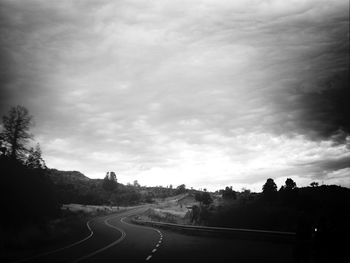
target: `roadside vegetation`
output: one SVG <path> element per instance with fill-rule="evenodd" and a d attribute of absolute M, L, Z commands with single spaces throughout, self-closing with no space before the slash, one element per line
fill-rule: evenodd
<path fill-rule="evenodd" d="M 230 187 L 214 192 L 186 190 L 186 195 L 177 201 L 161 204 L 155 208 L 151 208 L 136 219 L 173 223 L 205 226 L 224 227 L 291 232 L 296 232 L 295 254 L 296 262 L 326 262 L 342 262 L 350 234 L 350 189 L 333 185 L 323 185 L 319 186 L 316 182 L 312 182 L 309 187 L 302 187 L 298 188 L 295 182 L 289 178 L 285 181 L 285 185 L 281 186 L 279 191 L 273 179 L 269 178 L 263 186 L 261 193 L 253 193 L 246 189 L 239 192 L 234 190 Z"/>

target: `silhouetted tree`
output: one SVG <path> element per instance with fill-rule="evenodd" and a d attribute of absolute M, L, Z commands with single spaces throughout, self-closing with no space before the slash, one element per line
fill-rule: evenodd
<path fill-rule="evenodd" d="M 117 184 L 117 180 L 116 175 L 114 172 L 107 172 L 107 173 L 103 181 L 103 189 L 109 192 L 112 192 L 116 190 L 118 182 Z"/>
<path fill-rule="evenodd" d="M 29 133 L 29 130 L 32 125 L 32 116 L 30 116 L 28 111 L 25 107 L 21 106 L 17 106 L 11 108 L 7 116 L 3 116 L 3 129 L 0 135 L 5 145 L 9 147 L 9 154 L 12 159 L 21 160 L 23 161 L 25 157 L 25 154 L 27 151 L 26 145 L 29 139 L 32 139 L 32 134 Z"/>
<path fill-rule="evenodd" d="M 140 183 L 139 185 L 138 180 L 134 180 L 133 184 L 135 186 L 133 187 L 139 188 L 140 187 Z"/>
<path fill-rule="evenodd" d="M 236 199 L 236 192 L 232 190 L 232 186 L 230 187 L 225 187 L 225 191 L 224 189 L 222 193 L 222 198 L 225 200 L 231 200 Z"/>
<path fill-rule="evenodd" d="M 268 178 L 266 182 L 263 186 L 262 189 L 264 194 L 267 193 L 272 193 L 277 191 L 277 186 L 272 178 Z"/>
<path fill-rule="evenodd" d="M 291 190 L 295 188 L 296 188 L 296 184 L 291 178 L 287 178 L 285 182 L 285 186 L 284 189 L 287 190 Z"/>
<path fill-rule="evenodd" d="M 272 178 L 268 178 L 266 182 L 263 186 L 262 188 L 264 197 L 269 200 L 272 200 L 274 196 L 277 191 L 277 186 Z"/>
<path fill-rule="evenodd" d="M 320 184 L 316 182 L 312 182 L 311 181 L 310 186 L 315 187 L 316 187 Z"/>
<path fill-rule="evenodd" d="M 185 184 L 183 184 L 179 185 L 176 189 L 176 194 L 186 193 L 184 192 L 186 192 L 186 188 Z"/>
<path fill-rule="evenodd" d="M 298 191 L 296 184 L 291 178 L 287 178 L 285 182 L 285 185 L 280 188 L 279 193 L 279 198 L 282 202 L 284 205 L 288 205 L 289 206 L 296 203 L 296 202 L 298 198 Z"/>
<path fill-rule="evenodd" d="M 117 182 L 117 178 L 115 173 L 112 171 L 109 173 L 109 176 L 110 180 Z"/>
<path fill-rule="evenodd" d="M 25 160 L 25 165 L 30 168 L 39 169 L 45 169 L 47 168 L 45 162 L 41 156 L 42 154 L 39 143 L 38 143 L 34 149 L 33 147 L 29 150 L 29 154 L 26 161 Z"/>

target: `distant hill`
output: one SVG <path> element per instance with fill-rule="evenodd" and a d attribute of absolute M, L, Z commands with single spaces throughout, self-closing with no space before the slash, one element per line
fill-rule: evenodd
<path fill-rule="evenodd" d="M 164 187 L 145 187 L 130 185 L 125 185 L 118 183 L 117 189 L 113 193 L 106 191 L 103 187 L 103 179 L 93 179 L 89 178 L 80 172 L 78 171 L 62 171 L 55 169 L 47 169 L 46 173 L 50 178 L 54 185 L 54 187 L 58 201 L 62 204 L 77 203 L 81 204 L 98 205 L 112 204 L 117 205 L 133 205 L 142 202 L 153 202 L 153 198 L 163 198 L 177 194 L 178 190 Z"/>
<path fill-rule="evenodd" d="M 82 182 L 82 181 L 86 182 L 90 180 L 92 180 L 80 172 L 78 171 L 62 171 L 55 169 L 49 169 L 48 168 L 47 173 L 50 177 L 54 183 L 63 183 L 63 182 L 67 183 L 72 182 L 70 183 Z"/>
<path fill-rule="evenodd" d="M 60 203 L 70 203 L 93 204 L 101 204 L 105 202 L 103 200 L 106 195 L 102 188 L 102 179 L 91 179 L 86 176 L 78 171 L 62 171 L 55 169 L 49 169 L 45 172 L 50 178 L 54 184 L 57 197 Z"/>

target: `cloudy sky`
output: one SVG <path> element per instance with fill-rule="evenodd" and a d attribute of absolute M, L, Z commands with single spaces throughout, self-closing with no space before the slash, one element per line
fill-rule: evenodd
<path fill-rule="evenodd" d="M 289 176 L 300 185 L 307 185 L 312 181 L 350 187 L 350 171 L 349 78 L 349 0 L 293 0 L 289 1 L 273 0 L 189 0 L 64 1 L 0 0 L 0 83 L 1 87 L 0 112 L 4 116 L 11 106 L 19 104 L 28 108 L 36 121 L 32 130 L 43 151 L 43 155 L 49 167 L 64 170 L 78 170 L 92 178 L 103 178 L 107 171 L 115 171 L 120 182 L 127 183 L 136 179 L 143 185 L 176 185 L 184 183 L 189 187 L 215 189 L 230 185 L 238 191 L 244 186 L 258 192 L 268 177 L 274 178 L 279 187 Z"/>

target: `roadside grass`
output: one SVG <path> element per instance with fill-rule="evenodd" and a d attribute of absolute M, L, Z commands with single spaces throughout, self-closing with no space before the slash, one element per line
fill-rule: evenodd
<path fill-rule="evenodd" d="M 192 207 L 194 205 L 199 205 L 199 203 L 195 200 L 193 196 L 188 194 L 183 194 L 176 196 L 167 198 L 163 200 L 157 200 L 155 204 L 141 215 L 138 216 L 139 219 L 149 221 L 154 221 L 171 223 L 184 224 L 189 224 L 189 211 L 188 207 Z"/>
<path fill-rule="evenodd" d="M 73 213 L 83 213 L 90 216 L 96 216 L 106 214 L 113 213 L 121 211 L 132 208 L 133 207 L 117 206 L 103 206 L 91 205 L 71 204 L 65 204 L 63 205 L 62 206 L 62 211 L 67 211 Z"/>

